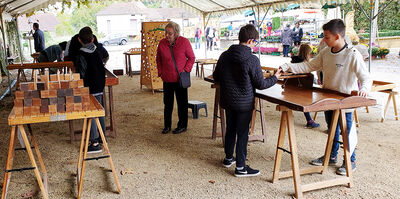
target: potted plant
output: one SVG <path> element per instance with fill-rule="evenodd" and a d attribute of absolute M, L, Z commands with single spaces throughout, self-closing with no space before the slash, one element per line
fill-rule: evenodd
<path fill-rule="evenodd" d="M 379 49 L 376 47 L 372 47 L 371 61 L 372 60 L 374 60 L 379 54 Z"/>
<path fill-rule="evenodd" d="M 384 59 L 387 54 L 389 54 L 389 50 L 390 49 L 386 48 L 381 47 L 381 49 L 380 47 L 378 53 L 380 57 L 380 58 Z"/>

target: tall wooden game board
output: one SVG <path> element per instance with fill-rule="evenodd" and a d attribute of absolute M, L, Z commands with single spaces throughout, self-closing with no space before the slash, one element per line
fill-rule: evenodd
<path fill-rule="evenodd" d="M 165 32 L 164 34 L 165 27 L 168 22 L 142 22 L 142 28 L 141 47 L 142 51 L 141 54 L 141 75 L 140 84 L 141 90 L 143 85 L 150 89 L 152 89 L 154 94 L 154 90 L 162 89 L 163 83 L 160 77 L 158 77 L 157 65 L 156 61 L 157 49 L 159 43 L 165 36 Z"/>

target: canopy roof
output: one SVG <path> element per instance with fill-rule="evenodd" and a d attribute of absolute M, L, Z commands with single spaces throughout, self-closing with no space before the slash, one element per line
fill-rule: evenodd
<path fill-rule="evenodd" d="M 216 13 L 217 14 L 235 14 L 240 13 L 252 7 L 259 7 L 260 11 L 267 10 L 270 5 L 272 9 L 280 8 L 283 6 L 287 7 L 289 5 L 295 3 L 299 4 L 316 3 L 323 5 L 326 3 L 331 4 L 339 4 L 349 2 L 353 2 L 356 0 L 166 0 L 169 2 L 175 7 L 182 7 L 190 11 L 202 14 Z M 35 11 L 40 10 L 58 2 L 73 1 L 71 0 L 0 0 L 0 8 L 4 11 L 8 12 L 12 15 L 21 15 L 31 13 Z M 358 0 L 362 2 L 366 0 Z"/>

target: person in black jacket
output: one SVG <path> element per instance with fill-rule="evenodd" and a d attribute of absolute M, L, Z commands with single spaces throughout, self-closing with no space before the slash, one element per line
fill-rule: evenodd
<path fill-rule="evenodd" d="M 97 45 L 93 43 L 94 39 L 92 31 L 90 27 L 84 27 L 79 31 L 79 35 L 78 40 L 82 46 L 76 54 L 74 63 L 80 71 L 81 77 L 84 81 L 84 86 L 89 87 L 89 91 L 96 99 L 99 103 L 103 105 L 103 92 L 105 85 L 105 69 L 104 64 L 102 58 L 101 51 L 106 49 L 100 50 L 99 47 L 102 48 L 102 46 Z M 102 151 L 101 139 L 98 134 L 97 130 L 97 126 L 95 120 L 92 120 L 90 135 L 90 141 L 91 143 L 88 148 L 88 153 L 96 153 Z M 102 128 L 103 132 L 105 132 L 105 125 L 104 116 L 99 118 Z"/>
<path fill-rule="evenodd" d="M 36 52 L 40 52 L 45 49 L 45 42 L 44 35 L 43 31 L 39 29 L 39 25 L 38 23 L 34 23 L 33 26 L 33 28 L 35 32 L 33 35 L 34 41 L 34 48 Z"/>
<path fill-rule="evenodd" d="M 274 76 L 264 79 L 259 59 L 251 52 L 257 41 L 255 39 L 259 37 L 259 34 L 253 25 L 249 24 L 240 29 L 239 36 L 239 44 L 230 46 L 228 50 L 222 53 L 217 63 L 213 76 L 215 82 L 220 85 L 220 106 L 226 110 L 226 117 L 225 154 L 226 155 L 223 164 L 226 168 L 236 163 L 235 176 L 240 177 L 255 176 L 259 174 L 259 170 L 251 169 L 245 162 L 247 153 L 247 149 L 249 126 L 252 116 L 252 112 L 254 108 L 254 99 L 255 89 L 265 89 L 274 85 L 277 81 L 280 74 L 279 68 Z M 233 155 L 236 137 L 237 137 L 236 146 L 236 160 Z"/>
<path fill-rule="evenodd" d="M 300 25 L 298 21 L 295 25 L 294 29 L 293 27 L 293 31 L 295 34 L 293 36 L 294 45 L 297 46 L 299 46 L 301 43 L 303 35 L 303 30 L 300 26 Z"/>

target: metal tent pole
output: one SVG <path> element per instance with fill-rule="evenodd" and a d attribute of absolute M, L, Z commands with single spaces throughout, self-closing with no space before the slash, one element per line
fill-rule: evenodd
<path fill-rule="evenodd" d="M 4 49 L 4 59 L 5 57 L 4 63 L 7 64 L 7 54 L 6 43 L 4 29 L 5 28 L 3 18 L 3 11 L 4 10 L 0 9 L 0 12 L 1 28 L 2 26 L 1 30 L 3 39 Z M 8 85 L 9 89 L 9 93 L 11 96 L 11 89 L 12 91 L 11 87 L 10 74 L 8 70 L 4 72 L 7 72 Z"/>

